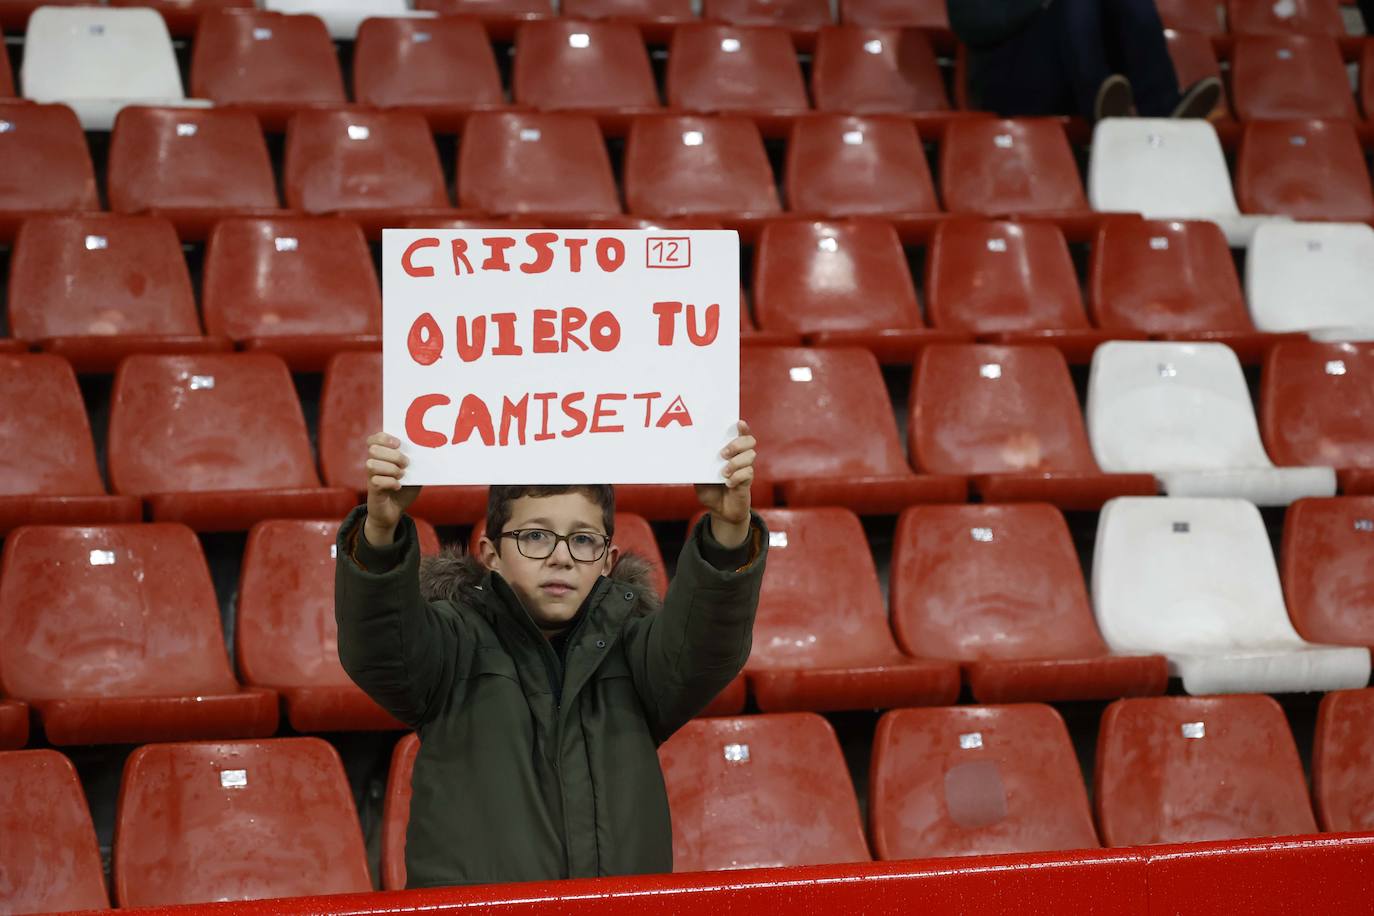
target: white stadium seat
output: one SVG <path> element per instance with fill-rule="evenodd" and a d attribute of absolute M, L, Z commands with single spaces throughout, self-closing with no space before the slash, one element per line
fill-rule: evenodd
<path fill-rule="evenodd" d="M 1330 647 L 1305 642 L 1291 625 L 1265 524 L 1256 506 L 1244 500 L 1122 497 L 1107 502 L 1100 516 L 1092 574 L 1093 601 L 1099 629 L 1113 652 L 1124 654 L 1158 653 L 1167 656 L 1172 676 L 1180 677 L 1189 694 L 1321 691 L 1364 687 L 1370 676 L 1370 657 L 1368 648 Z"/>
<path fill-rule="evenodd" d="M 1240 497 L 1260 505 L 1281 506 L 1306 496 L 1333 496 L 1337 479 L 1333 468 L 1276 468 L 1264 449 L 1250 395 L 1239 361 L 1230 347 L 1217 343 L 1117 342 L 1103 344 L 1095 351 L 1091 368 L 1086 409 L 1089 438 L 1098 464 L 1106 473 L 1154 473 L 1169 496 Z"/>
<path fill-rule="evenodd" d="M 1138 212 L 1148 219 L 1188 219 L 1213 221 L 1221 227 L 1232 247 L 1246 247 L 1258 226 L 1275 221 L 1286 221 L 1286 217 L 1242 215 L 1236 201 L 1225 157 L 1214 127 L 1203 119 L 1181 119 L 1112 118 L 1099 122 L 1094 129 L 1088 184 L 1090 204 L 1098 212 Z"/>
<path fill-rule="evenodd" d="M 109 131 L 120 109 L 130 105 L 209 107 L 210 102 L 186 99 L 172 44 L 164 19 L 157 11 L 145 8 L 40 7 L 29 17 L 20 76 L 23 96 L 34 101 L 66 104 L 74 110 L 85 130 Z"/>
<path fill-rule="evenodd" d="M 261 4 L 265 9 L 286 14 L 308 14 L 317 16 L 324 22 L 333 40 L 352 41 L 356 39 L 359 26 L 367 18 L 431 18 L 437 16 L 437 12 L 414 10 L 406 0 L 266 0 Z"/>
<path fill-rule="evenodd" d="M 1263 331 L 1278 332 L 1303 331 L 1322 340 L 1374 340 L 1374 228 L 1361 223 L 1294 223 L 1269 224 L 1256 231 L 1246 262 L 1247 297 L 1256 327 Z"/>

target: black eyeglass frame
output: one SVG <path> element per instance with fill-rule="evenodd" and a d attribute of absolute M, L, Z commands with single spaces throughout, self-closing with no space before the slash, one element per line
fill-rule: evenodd
<path fill-rule="evenodd" d="M 576 531 L 566 535 L 561 535 L 548 529 L 538 528 L 526 528 L 502 532 L 497 539 L 513 538 L 520 555 L 528 559 L 539 560 L 547 559 L 556 552 L 560 543 L 567 543 L 569 556 L 575 563 L 595 563 L 604 559 L 612 541 L 612 536 L 594 532 Z M 528 532 L 541 532 L 549 535 L 554 539 L 552 547 L 542 556 L 532 556 L 526 553 L 520 540 L 520 535 Z M 600 551 L 596 557 L 585 560 L 575 556 L 570 539 L 577 536 L 587 536 L 602 539 Z"/>

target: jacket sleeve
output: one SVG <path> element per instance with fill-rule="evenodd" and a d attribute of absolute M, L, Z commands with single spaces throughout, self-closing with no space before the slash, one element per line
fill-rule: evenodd
<path fill-rule="evenodd" d="M 386 711 L 415 728 L 434 718 L 455 684 L 470 668 L 475 642 L 463 617 L 445 604 L 431 605 L 420 596 L 418 538 L 413 520 L 403 516 L 392 545 L 372 547 L 361 532 L 367 509 L 360 507 L 352 511 L 339 530 L 336 553 L 335 606 L 340 662 L 353 681 Z"/>
<path fill-rule="evenodd" d="M 627 655 L 635 686 L 646 712 L 654 739 L 660 744 L 704 708 L 740 673 L 751 651 L 753 625 L 766 562 L 768 534 L 762 518 L 754 514 L 743 566 L 721 570 L 707 559 L 731 555 L 711 536 L 709 515 L 696 526 L 683 549 L 661 610 L 635 621 L 627 631 Z"/>
<path fill-rule="evenodd" d="M 976 47 L 994 45 L 1006 40 L 1015 34 L 1040 11 L 1050 5 L 1051 0 L 947 0 L 947 12 L 951 27 L 961 42 Z"/>

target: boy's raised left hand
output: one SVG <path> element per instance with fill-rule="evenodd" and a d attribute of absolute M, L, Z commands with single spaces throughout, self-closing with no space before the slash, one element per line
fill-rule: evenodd
<path fill-rule="evenodd" d="M 725 482 L 721 484 L 700 484 L 695 487 L 700 503 L 711 512 L 712 519 L 712 534 L 723 547 L 732 548 L 742 545 L 748 536 L 750 526 L 751 494 L 757 443 L 746 422 L 740 421 L 738 426 L 739 435 L 726 446 L 720 454 L 727 462 L 722 472 Z"/>

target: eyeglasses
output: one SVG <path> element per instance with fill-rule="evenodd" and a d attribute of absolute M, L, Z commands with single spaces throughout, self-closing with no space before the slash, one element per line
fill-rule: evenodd
<path fill-rule="evenodd" d="M 559 535 L 549 529 L 517 529 L 500 534 L 499 538 L 511 538 L 515 540 L 519 553 L 526 558 L 540 560 L 550 557 L 556 550 L 560 542 L 566 542 L 572 559 L 578 562 L 589 563 L 601 560 L 605 555 L 611 541 L 611 536 L 590 532 L 576 532 L 566 535 Z"/>

